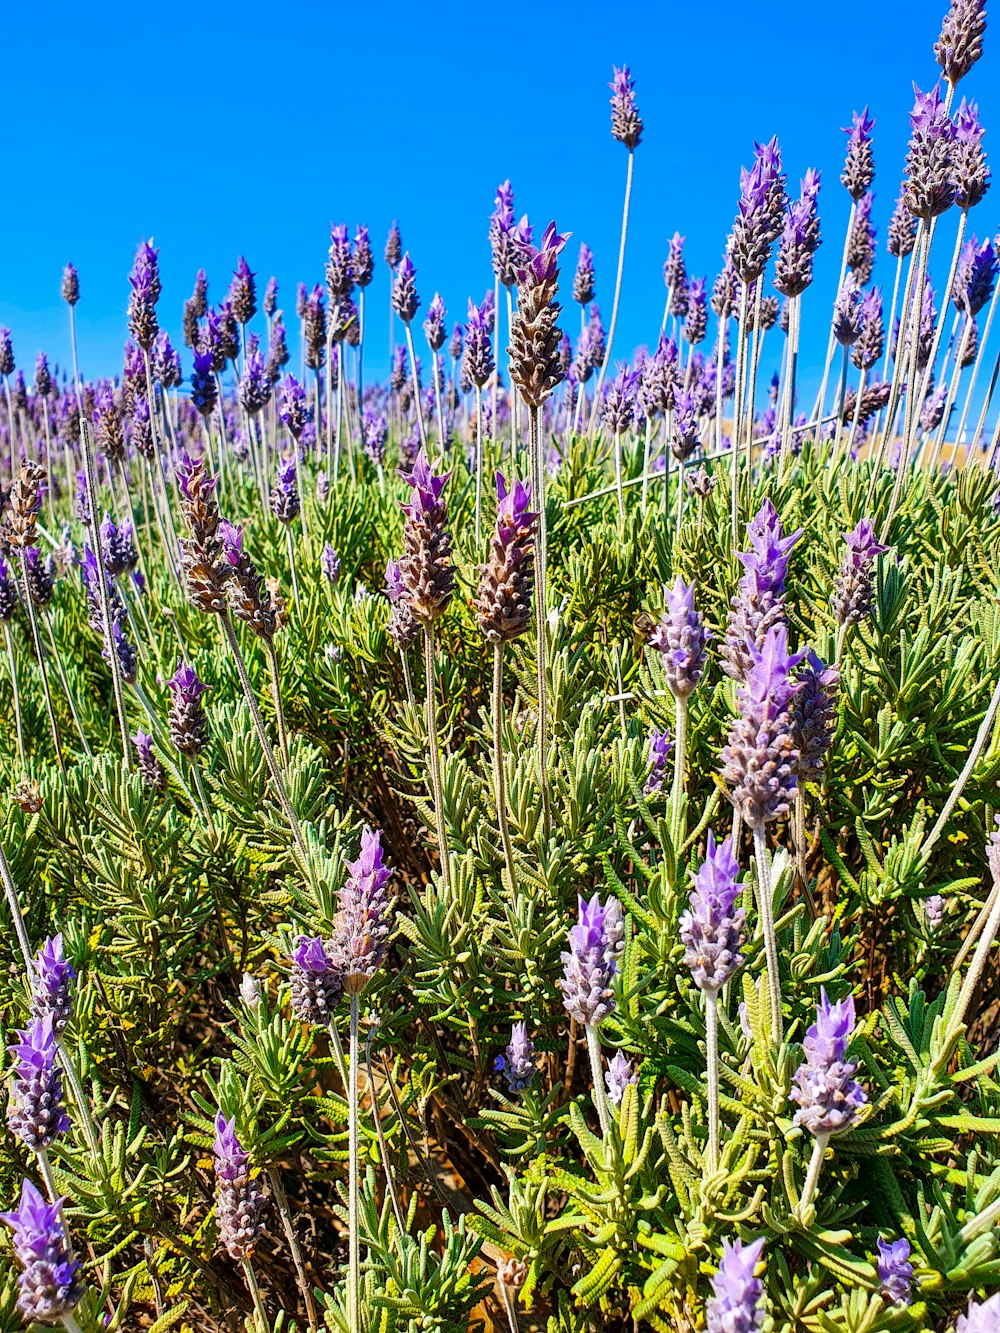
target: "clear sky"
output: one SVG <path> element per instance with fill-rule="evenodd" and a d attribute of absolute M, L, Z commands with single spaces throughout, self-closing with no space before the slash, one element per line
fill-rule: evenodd
<path fill-rule="evenodd" d="M 798 0 L 552 5 L 501 7 L 454 0 L 385 6 L 218 0 L 145 7 L 104 0 L 90 6 L 57 2 L 44 6 L 9 5 L 3 23 L 6 205 L 0 213 L 0 321 L 12 326 L 18 363 L 29 372 L 38 349 L 63 362 L 69 348 L 58 282 L 67 258 L 81 271 L 81 367 L 86 374 L 115 373 L 120 366 L 128 272 L 137 242 L 149 235 L 162 250 L 161 322 L 179 342 L 180 309 L 200 265 L 209 272 L 209 300 L 220 301 L 239 253 L 264 280 L 276 274 L 283 307 L 292 311 L 297 280 L 321 281 L 331 221 L 368 222 L 379 262 L 370 294 L 369 361 L 373 370 L 385 369 L 387 271 L 380 259 L 385 232 L 395 217 L 416 265 L 424 311 L 436 288 L 446 298 L 450 325 L 491 281 L 486 231 L 496 184 L 510 176 L 518 212 L 573 232 L 567 269 L 582 239 L 595 251 L 601 311 L 610 313 L 627 152 L 609 136 L 608 83 L 613 62 L 631 64 L 646 130 L 638 154 L 617 355 L 656 338 L 664 294 L 660 270 L 670 234 L 686 234 L 689 273 L 715 275 L 736 204 L 740 164 L 752 160 L 752 140 L 779 136 L 791 187 L 809 165 L 824 172 L 820 205 L 825 241 L 808 301 L 830 306 L 850 201 L 838 180 L 850 111 L 869 103 L 876 118 L 878 280 L 892 283 L 884 231 L 901 178 L 913 78 L 927 88 L 939 72 L 931 53 L 947 0 L 878 0 L 862 5 L 807 5 Z M 1000 56 L 988 31 L 986 57 L 961 88 L 980 100 L 989 151 Z M 997 228 L 996 190 L 972 216 L 981 236 Z M 815 334 L 804 359 L 822 358 Z"/>

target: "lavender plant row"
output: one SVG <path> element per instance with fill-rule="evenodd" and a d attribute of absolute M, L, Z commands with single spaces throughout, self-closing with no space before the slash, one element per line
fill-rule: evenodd
<path fill-rule="evenodd" d="M 866 109 L 852 115 L 839 187 L 805 164 L 791 190 L 778 140 L 754 146 L 717 276 L 689 276 L 680 232 L 668 245 L 662 324 L 633 358 L 615 362 L 617 317 L 635 282 L 626 247 L 629 210 L 644 204 L 643 122 L 629 68 L 614 69 L 610 120 L 626 179 L 620 262 L 612 281 L 570 234 L 518 217 L 510 181 L 498 188 L 467 310 L 453 323 L 393 225 L 380 258 L 365 226 L 333 225 L 324 275 L 288 302 L 241 257 L 221 301 L 199 272 L 174 337 L 154 246 L 141 244 L 128 280 L 125 363 L 114 380 L 80 375 L 74 324 L 87 274 L 63 273 L 72 363 L 24 365 L 16 331 L 0 330 L 0 732 L 6 1129 L 0 1148 L 0 1333 L 37 1323 L 82 1330 L 347 1330 L 709 1330 L 713 1333 L 984 1333 L 1000 1329 L 1000 1036 L 995 947 L 1000 929 L 1000 686 L 997 272 L 983 126 L 970 93 L 984 48 L 984 4 L 953 0 L 917 91 L 898 201 L 878 243 L 876 124 Z M 828 340 L 815 402 L 798 392 L 803 317 Z M 843 249 L 836 291 L 812 283 L 820 241 Z M 364 374 L 382 356 L 389 315 L 388 382 Z"/>

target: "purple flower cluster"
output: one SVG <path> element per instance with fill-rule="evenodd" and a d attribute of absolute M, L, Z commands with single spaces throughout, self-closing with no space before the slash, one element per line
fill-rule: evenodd
<path fill-rule="evenodd" d="M 387 889 L 393 870 L 384 863 L 380 831 L 365 827 L 362 833 L 359 855 L 356 860 L 347 862 L 348 875 L 340 891 L 332 952 L 333 965 L 340 972 L 342 988 L 349 994 L 358 994 L 369 982 L 383 962 L 388 944 L 392 904 Z"/>
<path fill-rule="evenodd" d="M 18 1308 L 27 1322 L 56 1323 L 73 1311 L 83 1295 L 83 1287 L 78 1278 L 80 1263 L 74 1259 L 62 1219 L 63 1197 L 48 1203 L 30 1181 L 24 1180 L 19 1206 L 16 1211 L 0 1214 L 0 1219 L 12 1229 L 14 1251 L 23 1270 L 18 1278 Z"/>
<path fill-rule="evenodd" d="M 890 1303 L 906 1306 L 910 1306 L 913 1278 L 913 1268 L 910 1261 L 911 1249 L 909 1241 L 903 1237 L 891 1243 L 886 1242 L 880 1235 L 877 1240 L 877 1273 L 883 1295 Z"/>
<path fill-rule="evenodd" d="M 72 1013 L 71 986 L 77 975 L 72 963 L 64 957 L 62 935 L 58 934 L 53 937 L 47 937 L 35 957 L 33 964 L 34 974 L 31 979 L 31 1017 L 40 1020 L 51 1019 L 53 1036 L 57 1038 L 62 1034 Z"/>
<path fill-rule="evenodd" d="M 762 1253 L 764 1241 L 763 1237 L 745 1246 L 738 1240 L 732 1243 L 724 1240 L 722 1260 L 712 1283 L 713 1295 L 706 1307 L 706 1333 L 756 1333 L 763 1326 L 764 1312 L 760 1305 L 764 1291 L 763 1282 L 753 1275 Z"/>
<path fill-rule="evenodd" d="M 258 1182 L 250 1173 L 250 1159 L 235 1133 L 235 1117 L 227 1121 L 220 1110 L 216 1117 L 213 1151 L 216 1180 L 216 1215 L 220 1241 L 231 1259 L 239 1261 L 250 1257 L 264 1228 L 262 1217 L 264 1198 Z"/>
<path fill-rule="evenodd" d="M 503 1054 L 497 1056 L 493 1067 L 504 1075 L 511 1093 L 519 1093 L 530 1087 L 537 1072 L 534 1056 L 534 1045 L 527 1035 L 525 1022 L 515 1022 L 512 1027 L 511 1038 Z"/>
<path fill-rule="evenodd" d="M 854 998 L 849 995 L 843 1000 L 831 1004 L 823 989 L 814 1022 L 807 1031 L 803 1044 L 806 1059 L 795 1073 L 790 1098 L 799 1105 L 793 1123 L 805 1128 L 815 1136 L 835 1134 L 848 1129 L 867 1100 L 865 1090 L 853 1079 L 857 1062 L 845 1059 L 848 1042 L 855 1026 Z"/>
<path fill-rule="evenodd" d="M 43 1018 L 33 1016 L 26 1029 L 17 1032 L 19 1041 L 11 1045 L 10 1052 L 17 1060 L 8 1105 L 7 1118 L 10 1130 L 34 1151 L 43 1150 L 71 1126 L 62 1103 L 62 1074 L 56 1062 L 57 1048 L 52 1015 L 48 1014 Z"/>
<path fill-rule="evenodd" d="M 647 742 L 647 775 L 642 792 L 647 797 L 662 791 L 665 779 L 666 761 L 673 748 L 668 729 L 660 731 L 655 725 L 651 727 Z"/>
<path fill-rule="evenodd" d="M 675 698 L 686 699 L 694 690 L 702 676 L 706 661 L 708 640 L 711 634 L 705 627 L 703 617 L 694 605 L 694 583 L 686 584 L 678 574 L 672 589 L 666 595 L 666 608 L 648 642 L 661 655 L 668 686 Z"/>
<path fill-rule="evenodd" d="M 861 519 L 852 532 L 843 534 L 848 549 L 835 580 L 835 588 L 830 600 L 835 619 L 840 626 L 849 626 L 859 623 L 870 615 L 874 600 L 873 567 L 876 557 L 889 549 L 875 540 L 873 522 L 869 519 Z"/>
<path fill-rule="evenodd" d="M 570 1016 L 583 1025 L 597 1027 L 615 1008 L 612 984 L 624 946 L 624 922 L 620 904 L 612 897 L 603 905 L 596 893 L 589 903 L 580 897 L 577 923 L 569 932 L 569 950 L 560 954 L 565 973 L 560 980 L 564 1005 Z"/>
<path fill-rule="evenodd" d="M 616 1107 L 620 1106 L 627 1086 L 638 1084 L 638 1073 L 624 1054 L 620 1050 L 608 1063 L 604 1076 L 607 1096 L 609 1102 Z"/>
<path fill-rule="evenodd" d="M 768 630 L 783 621 L 785 588 L 784 583 L 791 551 L 803 533 L 800 529 L 786 537 L 780 519 L 770 499 L 766 499 L 757 514 L 746 527 L 750 551 L 737 553 L 745 571 L 739 581 L 737 594 L 732 600 L 725 641 L 722 647 L 723 670 L 736 680 L 744 681 L 752 665 L 752 650 L 761 648 Z"/>
<path fill-rule="evenodd" d="M 679 919 L 679 933 L 686 950 L 684 960 L 697 987 L 714 996 L 745 961 L 740 951 L 744 939 L 745 908 L 734 906 L 742 888 L 738 882 L 739 868 L 729 838 L 717 847 L 712 830 L 708 830 L 705 858 L 695 877 L 689 907 Z"/>

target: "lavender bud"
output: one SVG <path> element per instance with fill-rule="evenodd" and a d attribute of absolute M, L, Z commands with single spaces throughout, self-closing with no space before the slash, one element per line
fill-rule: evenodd
<path fill-rule="evenodd" d="M 392 906 L 387 890 L 392 871 L 384 862 L 380 831 L 364 827 L 358 859 L 346 864 L 348 874 L 339 894 L 340 905 L 336 921 L 333 948 L 334 965 L 340 974 L 343 989 L 349 994 L 359 994 L 382 964 L 387 950 Z"/>
<path fill-rule="evenodd" d="M 517 1022 L 512 1025 L 511 1039 L 503 1054 L 496 1057 L 494 1064 L 494 1069 L 504 1074 L 509 1090 L 512 1094 L 520 1093 L 530 1087 L 537 1072 L 534 1056 L 534 1044 L 527 1036 L 525 1022 Z"/>
<path fill-rule="evenodd" d="M 477 306 L 470 298 L 468 304 L 468 321 L 465 327 L 465 343 L 462 355 L 462 372 L 474 385 L 481 388 L 490 378 L 495 368 L 491 337 L 494 315 L 491 293 L 483 302 L 481 306 Z"/>
<path fill-rule="evenodd" d="M 729 838 L 717 847 L 712 833 L 709 829 L 705 858 L 694 879 L 694 888 L 690 896 L 690 907 L 679 919 L 679 932 L 686 949 L 684 961 L 691 971 L 695 985 L 714 996 L 744 962 L 740 949 L 744 941 L 745 908 L 734 906 L 742 888 L 737 881 L 739 869 Z"/>
<path fill-rule="evenodd" d="M 877 1240 L 877 1273 L 883 1296 L 890 1303 L 909 1307 L 911 1303 L 911 1293 L 913 1278 L 913 1268 L 910 1262 L 911 1249 L 909 1241 L 903 1237 L 891 1243 L 885 1242 L 881 1236 Z"/>
<path fill-rule="evenodd" d="M 694 606 L 694 584 L 686 585 L 678 574 L 673 587 L 666 595 L 667 607 L 649 641 L 650 646 L 661 654 L 669 688 L 676 698 L 687 698 L 696 687 L 704 670 L 708 637 L 703 618 Z"/>
<path fill-rule="evenodd" d="M 666 727 L 661 733 L 655 725 L 651 728 L 647 741 L 647 774 L 642 793 L 647 797 L 662 791 L 665 778 L 666 759 L 674 747 Z"/>
<path fill-rule="evenodd" d="M 325 542 L 320 561 L 322 574 L 331 585 L 336 585 L 340 576 L 341 566 L 340 558 L 331 543 Z"/>
<path fill-rule="evenodd" d="M 785 595 L 784 582 L 791 551 L 801 536 L 801 529 L 786 537 L 779 517 L 770 499 L 766 499 L 757 514 L 747 527 L 747 536 L 751 550 L 737 554 L 746 571 L 739 581 L 737 594 L 732 599 L 725 642 L 722 648 L 723 670 L 737 681 L 744 679 L 752 666 L 750 647 L 761 648 L 768 629 L 782 621 Z"/>
<path fill-rule="evenodd" d="M 638 1074 L 624 1054 L 619 1051 L 608 1063 L 604 1076 L 608 1101 L 615 1106 L 620 1106 L 627 1086 L 638 1084 Z"/>
<path fill-rule="evenodd" d="M 843 128 L 848 137 L 847 153 L 841 182 L 856 202 L 871 188 L 875 174 L 872 149 L 871 134 L 875 124 L 875 117 L 869 117 L 867 105 L 861 113 L 852 113 L 852 126 Z"/>
<path fill-rule="evenodd" d="M 22 1269 L 18 1279 L 18 1309 L 28 1323 L 54 1324 L 73 1311 L 83 1296 L 84 1289 L 78 1278 L 80 1263 L 73 1258 L 72 1249 L 62 1221 L 62 1209 L 65 1197 L 47 1202 L 31 1182 L 24 1180 L 18 1211 L 0 1214 L 0 1218 L 13 1230 L 13 1248 Z"/>
<path fill-rule="evenodd" d="M 633 420 L 637 393 L 640 377 L 639 372 L 629 370 L 628 365 L 618 364 L 618 373 L 607 392 L 602 409 L 602 422 L 609 436 L 616 436 L 628 430 Z"/>
<path fill-rule="evenodd" d="M 689 284 L 687 290 L 687 310 L 682 332 L 685 341 L 693 347 L 701 343 L 705 339 L 707 328 L 707 303 L 706 282 L 705 278 L 694 278 Z"/>
<path fill-rule="evenodd" d="M 380 466 L 384 463 L 386 447 L 388 436 L 388 421 L 384 415 L 370 410 L 365 410 L 363 418 L 363 446 L 365 454 L 376 466 Z"/>
<path fill-rule="evenodd" d="M 511 381 L 518 386 L 525 403 L 539 408 L 562 379 L 559 349 L 561 335 L 556 322 L 561 309 L 555 300 L 558 285 L 558 257 L 569 236 L 558 234 L 553 221 L 546 228 L 540 248 L 528 242 L 520 243 L 517 270 L 518 302 L 511 332 L 511 344 L 509 348 Z"/>
<path fill-rule="evenodd" d="M 72 1013 L 71 983 L 76 979 L 77 974 L 71 962 L 64 958 L 61 933 L 51 937 L 47 937 L 33 960 L 34 975 L 31 979 L 32 994 L 30 1011 L 32 1019 L 39 1020 L 51 1019 L 53 1036 L 58 1038 L 64 1030 Z"/>
<path fill-rule="evenodd" d="M 864 294 L 858 307 L 859 333 L 851 350 L 851 361 L 857 369 L 871 370 L 882 357 L 885 347 L 885 335 L 883 319 L 883 302 L 881 289 L 875 287 Z"/>
<path fill-rule="evenodd" d="M 761 1305 L 764 1290 L 763 1281 L 754 1277 L 754 1271 L 761 1257 L 764 1241 L 763 1236 L 745 1247 L 738 1239 L 733 1243 L 723 1242 L 723 1256 L 718 1270 L 712 1281 L 713 1296 L 706 1305 L 706 1333 L 756 1333 L 763 1327 L 764 1315 Z"/>
<path fill-rule="evenodd" d="M 262 990 L 260 984 L 251 973 L 243 973 L 240 988 L 240 998 L 244 1005 L 251 1010 L 258 1008 L 262 1000 Z"/>
<path fill-rule="evenodd" d="M 917 220 L 906 205 L 905 192 L 901 192 L 894 207 L 887 231 L 887 245 L 890 255 L 897 258 L 905 258 L 911 253 L 916 240 Z"/>
<path fill-rule="evenodd" d="M 934 932 L 939 929 L 942 923 L 945 909 L 945 900 L 940 894 L 931 894 L 924 901 L 925 922 L 929 931 Z"/>
<path fill-rule="evenodd" d="M 966 312 L 973 317 L 990 301 L 998 272 L 996 249 L 992 241 L 988 238 L 980 245 L 974 234 L 962 250 L 952 290 L 952 299 L 957 310 Z"/>
<path fill-rule="evenodd" d="M 415 284 L 415 276 L 416 270 L 407 251 L 395 271 L 392 284 L 391 301 L 393 309 L 404 323 L 410 323 L 415 316 L 420 303 Z"/>
<path fill-rule="evenodd" d="M 862 519 L 851 533 L 843 534 L 847 547 L 847 553 L 835 580 L 835 590 L 831 598 L 831 607 L 838 624 L 844 626 L 856 624 L 870 616 L 874 598 L 872 566 L 876 557 L 889 549 L 875 541 L 873 520 Z"/>
<path fill-rule="evenodd" d="M 152 737 L 140 729 L 130 738 L 135 746 L 138 771 L 146 786 L 155 791 L 162 792 L 166 789 L 166 778 L 161 764 L 154 751 Z"/>
<path fill-rule="evenodd" d="M 293 1011 L 300 1021 L 319 1026 L 328 1026 L 343 989 L 341 974 L 329 957 L 321 937 L 299 936 L 292 953 L 290 996 Z"/>
<path fill-rule="evenodd" d="M 310 415 L 305 389 L 295 376 L 288 373 L 280 383 L 278 395 L 278 415 L 294 440 L 299 441 Z"/>
<path fill-rule="evenodd" d="M 297 465 L 294 457 L 279 461 L 277 469 L 277 479 L 270 492 L 269 500 L 272 511 L 279 521 L 285 524 L 291 523 L 299 513 L 301 506 L 297 483 Z"/>
<path fill-rule="evenodd" d="M 996 1333 L 1000 1326 L 1000 1292 L 980 1304 L 971 1299 L 967 1312 L 959 1317 L 955 1325 L 954 1333 Z"/>
<path fill-rule="evenodd" d="M 439 293 L 436 292 L 428 309 L 428 313 L 423 325 L 425 337 L 432 352 L 437 352 L 444 344 L 446 334 L 445 321 L 447 312 L 444 302 Z"/>
<path fill-rule="evenodd" d="M 221 1244 L 232 1260 L 240 1261 L 250 1256 L 264 1230 L 262 1216 L 264 1198 L 258 1182 L 250 1173 L 250 1160 L 235 1134 L 235 1117 L 227 1121 L 220 1110 L 216 1115 L 213 1151 L 216 1180 L 216 1216 Z"/>
<path fill-rule="evenodd" d="M 871 211 L 875 195 L 868 191 L 856 204 L 853 222 L 849 236 L 846 255 L 847 266 L 851 269 L 858 284 L 863 286 L 869 281 L 874 267 L 876 244 L 876 229 L 871 221 Z"/>
<path fill-rule="evenodd" d="M 573 282 L 572 294 L 574 300 L 584 307 L 593 299 L 595 278 L 593 254 L 587 244 L 581 244 Z"/>
<path fill-rule="evenodd" d="M 817 779 L 826 768 L 828 755 L 837 727 L 837 691 L 840 671 L 836 665 L 826 666 L 811 649 L 807 649 L 797 675 L 801 686 L 794 700 L 792 714 L 794 745 L 799 755 L 798 779 L 800 783 Z"/>
<path fill-rule="evenodd" d="M 806 1059 L 795 1072 L 790 1098 L 799 1106 L 794 1118 L 794 1125 L 804 1127 L 814 1135 L 830 1135 L 848 1129 L 868 1099 L 864 1090 L 853 1078 L 857 1062 L 845 1059 L 848 1042 L 855 1026 L 854 998 L 848 995 L 844 1000 L 831 1004 L 822 988 L 815 1022 L 807 1031 L 803 1044 Z"/>
<path fill-rule="evenodd" d="M 395 269 L 399 263 L 402 253 L 402 246 L 400 230 L 397 223 L 393 221 L 389 230 L 384 250 L 384 260 L 391 269 Z"/>
<path fill-rule="evenodd" d="M 430 622 L 442 615 L 453 595 L 455 573 L 450 561 L 451 538 L 447 528 L 447 508 L 442 498 L 450 473 L 437 476 L 431 468 L 422 448 L 410 473 L 400 471 L 400 475 L 412 489 L 411 502 L 402 506 L 406 518 L 403 535 L 404 553 L 400 565 L 403 582 L 410 596 L 412 612 L 421 622 Z"/>
<path fill-rule="evenodd" d="M 168 719 L 170 739 L 179 753 L 192 757 L 202 753 L 207 743 L 207 720 L 201 696 L 209 688 L 199 678 L 192 667 L 179 663 L 175 675 L 166 683 L 172 695 Z"/>
<path fill-rule="evenodd" d="M 239 385 L 239 401 L 248 417 L 255 417 L 267 404 L 271 399 L 272 385 L 263 354 L 254 341 L 248 348 Z"/>
<path fill-rule="evenodd" d="M 834 304 L 833 321 L 833 333 L 840 346 L 851 346 L 858 338 L 861 328 L 860 310 L 861 306 L 861 294 L 856 278 L 850 272 L 845 278 Z"/>
<path fill-rule="evenodd" d="M 637 109 L 634 86 L 628 65 L 621 68 L 614 67 L 613 80 L 609 85 L 613 93 L 610 103 L 612 109 L 611 114 L 612 134 L 615 139 L 621 142 L 632 152 L 640 141 L 643 128 L 643 123 Z"/>
<path fill-rule="evenodd" d="M 589 904 L 581 897 L 577 924 L 569 931 L 569 950 L 560 954 L 565 972 L 559 983 L 563 993 L 564 1006 L 571 1017 L 581 1024 L 597 1027 L 613 1011 L 615 1004 L 612 984 L 624 946 L 624 923 L 620 904 L 612 897 L 603 905 L 596 893 Z"/>
<path fill-rule="evenodd" d="M 69 261 L 63 270 L 61 286 L 61 297 L 72 307 L 78 303 L 80 295 L 79 277 L 74 265 Z"/>
<path fill-rule="evenodd" d="M 201 416 L 207 419 L 212 413 L 216 405 L 218 394 L 217 385 L 213 371 L 213 358 L 210 352 L 196 351 L 194 355 L 194 367 L 191 377 L 191 401 Z"/>
<path fill-rule="evenodd" d="M 675 232 L 669 243 L 668 256 L 663 266 L 663 274 L 664 282 L 672 298 L 675 293 L 686 292 L 687 284 L 687 277 L 683 249 L 686 238 Z M 678 315 L 687 314 L 685 310 L 676 312 Z M 675 313 L 672 308 L 670 313 Z"/>

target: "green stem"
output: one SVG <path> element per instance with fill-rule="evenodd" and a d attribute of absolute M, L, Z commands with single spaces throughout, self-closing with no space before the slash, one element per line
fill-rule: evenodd
<path fill-rule="evenodd" d="M 757 873 L 758 904 L 765 947 L 768 991 L 771 1011 L 771 1036 L 776 1045 L 781 1043 L 783 1033 L 780 980 L 773 908 L 773 888 L 769 855 L 767 849 L 764 822 L 753 825 L 753 834 Z"/>
<path fill-rule="evenodd" d="M 443 789 L 439 743 L 437 729 L 433 622 L 427 620 L 424 625 L 425 699 L 428 740 L 428 754 L 439 856 L 442 879 L 446 891 L 450 891 L 451 884 L 443 806 Z"/>
<path fill-rule="evenodd" d="M 26 773 L 26 762 L 23 731 L 23 723 L 20 702 L 20 694 L 16 661 L 9 622 L 4 621 L 4 632 L 10 668 L 18 752 L 22 773 Z"/>
<path fill-rule="evenodd" d="M 242 1260 L 242 1265 L 247 1283 L 253 1302 L 256 1322 L 260 1333 L 269 1333 L 270 1325 L 263 1303 L 251 1258 L 247 1257 Z"/>
<path fill-rule="evenodd" d="M 591 1067 L 594 1100 L 597 1110 L 603 1137 L 607 1137 L 610 1127 L 610 1116 L 605 1089 L 600 1038 L 598 1028 L 592 1024 L 585 1024 L 588 1051 Z"/>
<path fill-rule="evenodd" d="M 709 1173 L 713 1174 L 718 1170 L 720 1146 L 719 1078 L 718 1061 L 718 1004 L 717 991 L 705 991 L 706 1045 L 706 1056 L 708 1091 L 709 1147 Z"/>
<path fill-rule="evenodd" d="M 493 706 L 495 789 L 499 827 L 507 872 L 509 893 L 516 897 L 516 883 L 513 852 L 509 829 L 507 810 L 506 776 L 503 746 L 503 643 L 496 643 L 494 649 Z"/>
<path fill-rule="evenodd" d="M 800 1202 L 800 1213 L 810 1206 L 819 1179 L 827 1146 L 830 1138 L 829 1134 L 822 1133 L 816 1135 Z"/>
<path fill-rule="evenodd" d="M 350 1333 L 361 1333 L 360 1269 L 359 1146 L 359 1031 L 359 1009 L 358 994 L 352 991 L 350 998 L 349 1115 L 349 1260 L 348 1283 L 348 1312 Z"/>

